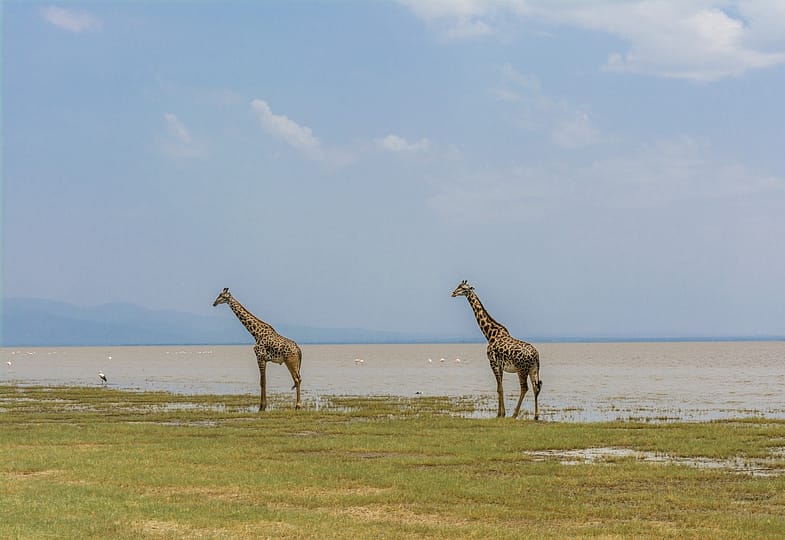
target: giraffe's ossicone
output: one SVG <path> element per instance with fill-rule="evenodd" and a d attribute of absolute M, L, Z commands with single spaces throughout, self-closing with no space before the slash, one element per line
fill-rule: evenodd
<path fill-rule="evenodd" d="M 259 411 L 264 411 L 267 405 L 266 394 L 266 362 L 272 362 L 286 365 L 294 382 L 293 389 L 296 389 L 296 409 L 301 408 L 301 381 L 300 370 L 302 358 L 302 351 L 296 342 L 277 333 L 273 327 L 252 314 L 230 294 L 228 288 L 224 288 L 213 303 L 214 307 L 220 304 L 228 304 L 234 313 L 255 340 L 254 350 L 260 374 L 260 402 Z"/>
<path fill-rule="evenodd" d="M 520 395 L 512 417 L 516 418 L 520 411 L 521 404 L 528 389 L 527 378 L 530 379 L 533 387 L 535 404 L 534 419 L 539 420 L 538 397 L 542 387 L 542 381 L 539 377 L 539 354 L 536 348 L 531 344 L 514 338 L 504 326 L 493 319 L 483 306 L 473 287 L 463 280 L 453 292 L 452 297 L 462 296 L 466 297 L 473 311 L 480 329 L 488 341 L 487 354 L 491 367 L 497 382 L 498 406 L 497 417 L 504 417 L 506 413 L 504 401 L 502 380 L 504 371 L 518 374 L 520 385 Z"/>

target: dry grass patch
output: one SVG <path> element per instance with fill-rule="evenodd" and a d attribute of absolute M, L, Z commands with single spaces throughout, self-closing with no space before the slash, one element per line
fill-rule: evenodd
<path fill-rule="evenodd" d="M 438 514 L 417 512 L 402 504 L 393 505 L 385 504 L 367 504 L 369 505 L 355 506 L 327 510 L 328 514 L 339 516 L 348 516 L 354 519 L 366 521 L 387 522 L 391 521 L 397 524 L 414 525 L 441 526 L 459 527 L 469 525 L 471 521 L 467 519 L 448 514 Z"/>

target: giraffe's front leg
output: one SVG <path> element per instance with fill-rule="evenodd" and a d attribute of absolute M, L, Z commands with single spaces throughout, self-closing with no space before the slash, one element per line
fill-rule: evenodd
<path fill-rule="evenodd" d="M 502 376 L 501 372 L 497 377 L 498 410 L 497 415 L 498 418 L 502 418 L 506 416 L 506 412 L 504 400 Z"/>
<path fill-rule="evenodd" d="M 257 345 L 253 348 L 257 358 L 257 362 L 260 374 L 260 399 L 259 412 L 265 411 L 267 403 L 266 400 L 266 352 L 263 346 Z"/>
<path fill-rule="evenodd" d="M 517 418 L 525 395 L 528 389 L 527 378 L 526 380 L 527 375 L 520 370 L 518 373 L 520 384 L 520 395 L 516 407 L 512 416 L 513 418 Z"/>
<path fill-rule="evenodd" d="M 491 365 L 497 382 L 498 405 L 497 418 L 501 418 L 505 417 L 506 413 L 504 401 L 503 386 L 503 371 L 500 366 Z"/>

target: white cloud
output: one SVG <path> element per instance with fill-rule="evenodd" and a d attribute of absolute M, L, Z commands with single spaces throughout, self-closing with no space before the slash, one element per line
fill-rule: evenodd
<path fill-rule="evenodd" d="M 313 135 L 312 131 L 309 127 L 300 125 L 283 115 L 277 115 L 273 113 L 269 106 L 265 101 L 258 99 L 254 99 L 251 103 L 251 107 L 256 113 L 260 121 L 270 134 L 282 140 L 294 148 L 301 150 L 309 154 L 314 154 L 321 153 L 321 141 Z"/>
<path fill-rule="evenodd" d="M 62 29 L 75 33 L 80 33 L 89 30 L 101 29 L 101 20 L 88 12 L 81 10 L 68 9 L 55 6 L 48 6 L 40 9 L 40 13 L 47 22 Z"/>
<path fill-rule="evenodd" d="M 777 1 L 742 2 L 733 0 L 719 4 L 713 0 L 668 0 L 602 1 L 568 0 L 557 2 L 550 0 L 532 0 L 525 2 L 514 0 L 468 0 L 453 2 L 446 0 L 399 0 L 430 25 L 452 38 L 471 37 L 463 28 L 482 28 L 482 35 L 494 34 L 503 24 L 515 23 L 522 27 L 528 22 L 546 23 L 556 26 L 570 26 L 606 33 L 620 38 L 626 42 L 628 49 L 609 53 L 604 69 L 631 72 L 671 78 L 711 81 L 785 63 L 785 3 Z"/>
<path fill-rule="evenodd" d="M 757 28 L 742 20 L 732 17 L 722 10 L 710 7 L 697 7 L 689 3 L 671 4 L 662 2 L 651 8 L 645 4 L 631 7 L 613 6 L 606 10 L 606 19 L 598 18 L 598 14 L 584 10 L 576 11 L 573 16 L 577 24 L 618 35 L 629 42 L 629 51 L 610 53 L 605 68 L 609 70 L 648 73 L 664 77 L 708 81 L 741 74 L 749 70 L 765 68 L 785 62 L 785 39 L 780 38 L 773 51 L 763 44 L 757 48 L 751 44 L 756 38 Z"/>
<path fill-rule="evenodd" d="M 332 149 L 326 149 L 309 127 L 301 125 L 284 115 L 275 114 L 264 100 L 254 99 L 251 103 L 251 107 L 262 125 L 268 133 L 284 142 L 293 148 L 301 152 L 310 159 L 334 165 L 344 165 L 353 161 L 354 157 L 347 153 Z"/>
<path fill-rule="evenodd" d="M 430 142 L 426 137 L 415 142 L 410 142 L 399 136 L 392 134 L 390 134 L 385 137 L 377 141 L 377 146 L 384 150 L 392 152 L 415 152 L 428 150 L 430 146 Z"/>

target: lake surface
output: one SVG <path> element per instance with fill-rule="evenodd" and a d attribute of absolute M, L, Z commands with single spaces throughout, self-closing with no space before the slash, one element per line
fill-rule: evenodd
<path fill-rule="evenodd" d="M 748 417 L 785 418 L 785 342 L 682 342 L 674 343 L 539 343 L 543 389 L 540 395 L 541 419 L 554 421 L 636 420 L 657 421 L 683 420 L 688 421 Z M 236 346 L 88 347 L 0 349 L 0 384 L 89 386 L 102 384 L 97 375 L 100 369 L 107 375 L 109 387 L 126 390 L 155 390 L 186 394 L 248 394 L 250 408 L 258 407 L 258 371 L 251 345 Z M 394 345 L 304 345 L 302 373 L 303 404 L 317 406 L 323 395 L 366 395 L 474 397 L 480 405 L 477 417 L 495 417 L 495 381 L 485 355 L 485 344 L 428 344 Z M 268 393 L 289 393 L 292 382 L 286 367 L 268 363 L 267 375 Z M 517 375 L 505 374 L 505 392 L 508 414 L 513 410 L 518 394 Z M 521 410 L 531 419 L 534 399 L 530 389 Z"/>

